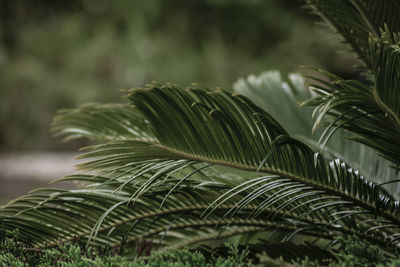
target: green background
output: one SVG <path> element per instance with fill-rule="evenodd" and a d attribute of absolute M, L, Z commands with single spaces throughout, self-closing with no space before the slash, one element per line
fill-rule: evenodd
<path fill-rule="evenodd" d="M 327 27 L 314 24 L 320 20 L 309 14 L 309 10 L 302 8 L 302 1 L 290 0 L 211 0 L 199 1 L 177 0 L 135 0 L 131 1 L 81 0 L 72 1 L 66 0 L 52 1 L 2 0 L 0 7 L 0 150 L 7 151 L 74 150 L 85 142 L 61 144 L 59 140 L 51 137 L 48 126 L 57 109 L 74 107 L 85 102 L 104 102 L 121 101 L 119 89 L 137 87 L 151 81 L 170 81 L 184 86 L 192 82 L 197 82 L 212 88 L 219 87 L 230 90 L 232 83 L 241 77 L 271 69 L 278 69 L 285 73 L 299 71 L 299 64 L 320 67 L 346 77 L 352 76 L 353 58 L 336 52 L 344 49 Z"/>

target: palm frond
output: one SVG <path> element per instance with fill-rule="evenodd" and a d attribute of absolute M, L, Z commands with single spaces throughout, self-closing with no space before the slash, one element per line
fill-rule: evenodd
<path fill-rule="evenodd" d="M 321 135 L 321 131 L 316 131 L 312 132 L 313 124 L 311 107 L 298 107 L 300 103 L 311 97 L 310 89 L 305 85 L 306 80 L 297 74 L 289 74 L 288 79 L 283 79 L 278 71 L 268 71 L 257 75 L 250 75 L 246 79 L 240 78 L 233 86 L 235 92 L 245 95 L 257 105 L 279 120 L 290 135 L 300 140 L 309 146 L 314 150 L 320 150 L 324 157 L 330 160 L 338 158 L 360 171 L 361 174 L 379 184 L 395 180 L 400 178 L 400 173 L 395 169 L 391 168 L 391 162 L 380 157 L 373 149 L 361 144 L 348 139 L 350 136 L 344 130 L 339 130 L 330 139 L 324 148 L 318 141 Z M 400 183 L 395 184 L 391 183 L 385 188 L 397 196 L 400 194 Z M 323 119 L 320 123 L 327 123 Z"/>
<path fill-rule="evenodd" d="M 200 217 L 209 204 L 207 199 L 218 194 L 219 185 L 200 185 L 192 182 L 191 189 L 186 185 L 178 188 L 167 200 L 163 200 L 165 192 L 160 188 L 145 194 L 139 199 L 134 202 L 130 201 L 130 192 L 138 187 L 125 186 L 123 191 L 113 192 L 109 189 L 87 189 L 67 191 L 59 190 L 51 190 L 50 196 L 37 194 L 21 198 L 6 207 L 2 210 L 2 222 L 11 227 L 19 227 L 26 236 L 35 240 L 39 244 L 56 245 L 60 241 L 64 242 L 76 240 L 87 241 L 91 238 L 97 244 L 119 247 L 123 242 L 135 245 L 135 241 L 151 238 L 155 243 L 159 242 L 161 247 L 167 245 L 182 246 L 189 243 L 194 243 L 210 239 L 216 239 L 220 236 L 240 234 L 244 232 L 264 231 L 275 228 L 280 225 L 283 230 L 292 231 L 296 229 L 294 225 L 290 226 L 284 223 L 283 219 L 276 216 L 274 220 L 265 220 L 261 218 L 246 218 L 246 214 L 257 209 L 255 205 L 248 206 L 229 218 L 221 219 L 220 215 L 233 207 L 229 204 L 219 207 L 216 212 L 205 219 Z M 71 176 L 66 179 L 91 181 L 91 176 Z M 22 214 L 17 217 L 8 217 L 4 214 L 13 215 L 17 212 Z M 97 181 L 101 180 L 108 181 L 106 177 L 96 177 Z M 163 207 L 158 206 L 163 201 Z M 102 218 L 101 225 L 98 218 Z"/>
<path fill-rule="evenodd" d="M 316 14 L 320 15 L 326 22 L 332 26 L 335 31 L 342 35 L 345 42 L 350 45 L 352 51 L 354 51 L 362 62 L 371 69 L 372 63 L 369 54 L 369 46 L 368 42 L 369 34 L 372 33 L 375 37 L 379 37 L 380 30 L 385 24 L 388 25 L 392 32 L 400 32 L 400 20 L 398 15 L 400 12 L 400 1 L 396 0 L 390 1 L 362 0 L 346 0 L 342 1 L 328 0 L 307 0 L 308 4 Z"/>
<path fill-rule="evenodd" d="M 233 84 L 234 91 L 247 97 L 258 106 L 275 118 L 279 118 L 279 121 L 289 134 L 295 138 L 310 137 L 313 123 L 311 119 L 312 113 L 312 108 L 300 108 L 297 102 L 305 101 L 311 97 L 310 89 L 306 88 L 304 79 L 299 74 L 289 74 L 288 79 L 283 79 L 279 71 L 269 71 L 256 75 L 250 75 L 246 78 L 241 78 Z"/>
<path fill-rule="evenodd" d="M 352 2 L 359 12 L 363 17 L 365 24 L 369 27 L 371 32 L 373 32 L 378 35 L 379 35 L 381 28 L 382 30 L 386 24 L 393 32 L 400 32 L 400 19 L 398 18 L 398 14 L 400 11 L 400 0 L 387 1 L 365 0 L 359 0 L 355 1 L 353 0 Z"/>
<path fill-rule="evenodd" d="M 325 130 L 321 138 L 326 143 L 329 139 L 340 127 L 356 134 L 351 138 L 374 149 L 383 157 L 390 161 L 395 166 L 400 166 L 400 145 L 398 137 L 400 133 L 399 118 L 398 114 L 400 105 L 398 78 L 399 61 L 398 52 L 398 39 L 397 35 L 393 35 L 387 30 L 383 34 L 382 38 L 378 39 L 371 37 L 370 41 L 371 57 L 373 64 L 373 74 L 375 77 L 375 86 L 369 87 L 359 82 L 350 80 L 344 80 L 334 75 L 324 72 L 332 81 L 331 83 L 318 80 L 312 85 L 314 89 L 320 96 L 306 102 L 305 105 L 317 106 L 314 113 L 319 113 L 316 121 L 317 125 L 326 114 L 332 118 L 331 122 Z"/>
<path fill-rule="evenodd" d="M 375 76 L 375 80 L 374 95 L 377 102 L 380 106 L 392 120 L 398 129 L 400 129 L 400 34 L 392 34 L 386 26 L 381 38 L 370 38 L 370 51 L 373 67 L 373 72 Z"/>
<path fill-rule="evenodd" d="M 2 208 L 0 221 L 11 227 L 19 227 L 24 234 L 35 240 L 38 245 L 47 243 L 70 242 L 78 238 L 101 245 L 119 246 L 126 243 L 133 244 L 144 238 L 150 238 L 161 246 L 202 241 L 201 237 L 218 238 L 219 234 L 234 235 L 246 232 L 280 230 L 289 234 L 288 239 L 296 235 L 307 235 L 317 238 L 331 239 L 338 235 L 354 234 L 377 243 L 386 248 L 396 247 L 398 243 L 396 234 L 400 223 L 398 202 L 384 190 L 368 180 L 339 160 L 329 162 L 299 141 L 290 137 L 280 124 L 268 114 L 241 95 L 232 95 L 220 90 L 214 92 L 192 86 L 185 91 L 173 85 L 150 84 L 145 88 L 132 90 L 128 96 L 133 105 L 133 109 L 140 111 L 149 124 L 149 128 L 155 138 L 145 141 L 136 140 L 135 136 L 89 148 L 83 157 L 90 160 L 80 165 L 81 169 L 95 171 L 97 176 L 74 176 L 66 179 L 88 182 L 86 188 L 72 191 L 53 190 L 41 192 L 23 197 Z M 99 120 L 94 127 L 83 127 L 95 135 L 103 120 Z M 231 168 L 238 169 L 241 176 L 229 175 Z M 84 116 L 75 116 L 80 121 L 93 120 Z M 60 118 L 57 123 L 62 130 L 64 119 Z M 66 133 L 71 125 L 67 118 L 65 125 Z M 74 122 L 73 128 L 84 124 Z"/>
<path fill-rule="evenodd" d="M 58 136 L 66 136 L 65 141 L 78 138 L 88 138 L 93 140 L 102 141 L 132 139 L 146 141 L 150 140 L 155 141 L 143 116 L 131 106 L 117 103 L 113 104 L 97 104 L 91 103 L 85 104 L 76 109 L 70 109 L 60 110 L 53 120 L 52 125 L 52 130 Z"/>

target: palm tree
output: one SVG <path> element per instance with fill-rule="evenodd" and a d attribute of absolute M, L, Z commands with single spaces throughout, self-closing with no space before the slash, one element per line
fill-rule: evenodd
<path fill-rule="evenodd" d="M 72 110 L 63 110 L 54 118 L 53 131 L 67 139 L 88 138 L 97 144 L 86 148 L 80 157 L 88 160 L 77 167 L 86 174 L 71 175 L 58 180 L 83 182 L 83 186 L 74 190 L 40 189 L 29 195 L 18 198 L 0 209 L 0 220 L 5 228 L 18 228 L 24 237 L 32 239 L 36 246 L 51 246 L 79 240 L 95 246 L 122 247 L 134 252 L 145 240 L 151 240 L 155 249 L 187 246 L 225 240 L 230 237 L 239 237 L 240 244 L 254 244 L 256 239 L 262 238 L 253 248 L 268 251 L 272 242 L 279 241 L 281 250 L 293 251 L 292 240 L 311 241 L 328 249 L 335 245 L 336 236 L 352 235 L 377 244 L 389 253 L 396 253 L 400 245 L 400 204 L 397 199 L 398 191 L 386 187 L 398 182 L 400 159 L 400 37 L 400 1 L 354 0 L 309 0 L 307 5 L 324 18 L 343 38 L 360 60 L 359 70 L 366 76 L 365 82 L 344 79 L 320 70 L 326 78 L 306 77 L 313 82 L 306 88 L 298 76 L 291 76 L 290 82 L 282 82 L 277 74 L 270 73 L 237 82 L 235 89 L 259 102 L 261 96 L 281 102 L 280 110 L 297 110 L 296 101 L 310 97 L 309 87 L 315 92 L 311 98 L 303 102 L 303 106 L 315 106 L 315 131 L 319 125 L 325 129 L 317 135 L 320 142 L 310 135 L 312 124 L 309 110 L 294 113 L 289 133 L 271 114 L 261 108 L 266 102 L 255 103 L 243 95 L 219 90 L 213 91 L 195 84 L 183 89 L 173 84 L 154 83 L 126 92 L 127 104 L 88 104 Z M 280 88 L 280 93 L 271 92 L 271 88 Z M 351 140 L 340 141 L 340 136 Z"/>

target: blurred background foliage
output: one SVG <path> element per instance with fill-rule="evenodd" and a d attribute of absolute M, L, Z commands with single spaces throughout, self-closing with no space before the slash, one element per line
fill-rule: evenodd
<path fill-rule="evenodd" d="M 49 124 L 57 109 L 74 107 L 85 102 L 104 102 L 119 101 L 121 93 L 117 89 L 136 87 L 153 80 L 170 81 L 182 85 L 197 82 L 212 88 L 217 86 L 228 90 L 238 78 L 271 69 L 278 69 L 285 73 L 298 71 L 301 64 L 320 67 L 346 77 L 353 76 L 352 67 L 355 62 L 349 55 L 338 54 L 337 50 L 344 50 L 327 28 L 315 25 L 316 17 L 310 16 L 308 10 L 301 8 L 303 1 L 293 0 L 140 0 L 113 1 L 101 0 L 35 0 L 1 0 L 0 5 L 0 145 L 1 151 L 74 150 L 82 144 L 61 144 L 49 134 Z"/>

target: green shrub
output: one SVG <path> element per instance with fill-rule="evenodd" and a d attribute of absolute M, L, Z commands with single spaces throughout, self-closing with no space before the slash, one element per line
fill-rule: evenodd
<path fill-rule="evenodd" d="M 12 231 L 0 229 L 0 266 L 8 266 L 12 267 L 27 266 L 35 266 L 42 267 L 46 266 L 81 267 L 87 266 L 100 267 L 112 266 L 137 267 L 141 266 L 150 267 L 182 267 L 187 266 L 210 267 L 214 266 L 229 267 L 248 267 L 253 266 L 247 258 L 248 254 L 247 250 L 240 251 L 237 245 L 227 244 L 229 257 L 211 257 L 211 259 L 207 259 L 204 254 L 198 251 L 191 251 L 187 248 L 179 250 L 171 250 L 165 253 L 155 253 L 148 257 L 131 258 L 114 255 L 109 250 L 105 249 L 103 253 L 93 253 L 93 251 L 77 245 L 68 245 L 45 249 L 33 248 L 28 240 L 21 240 L 18 229 Z"/>

